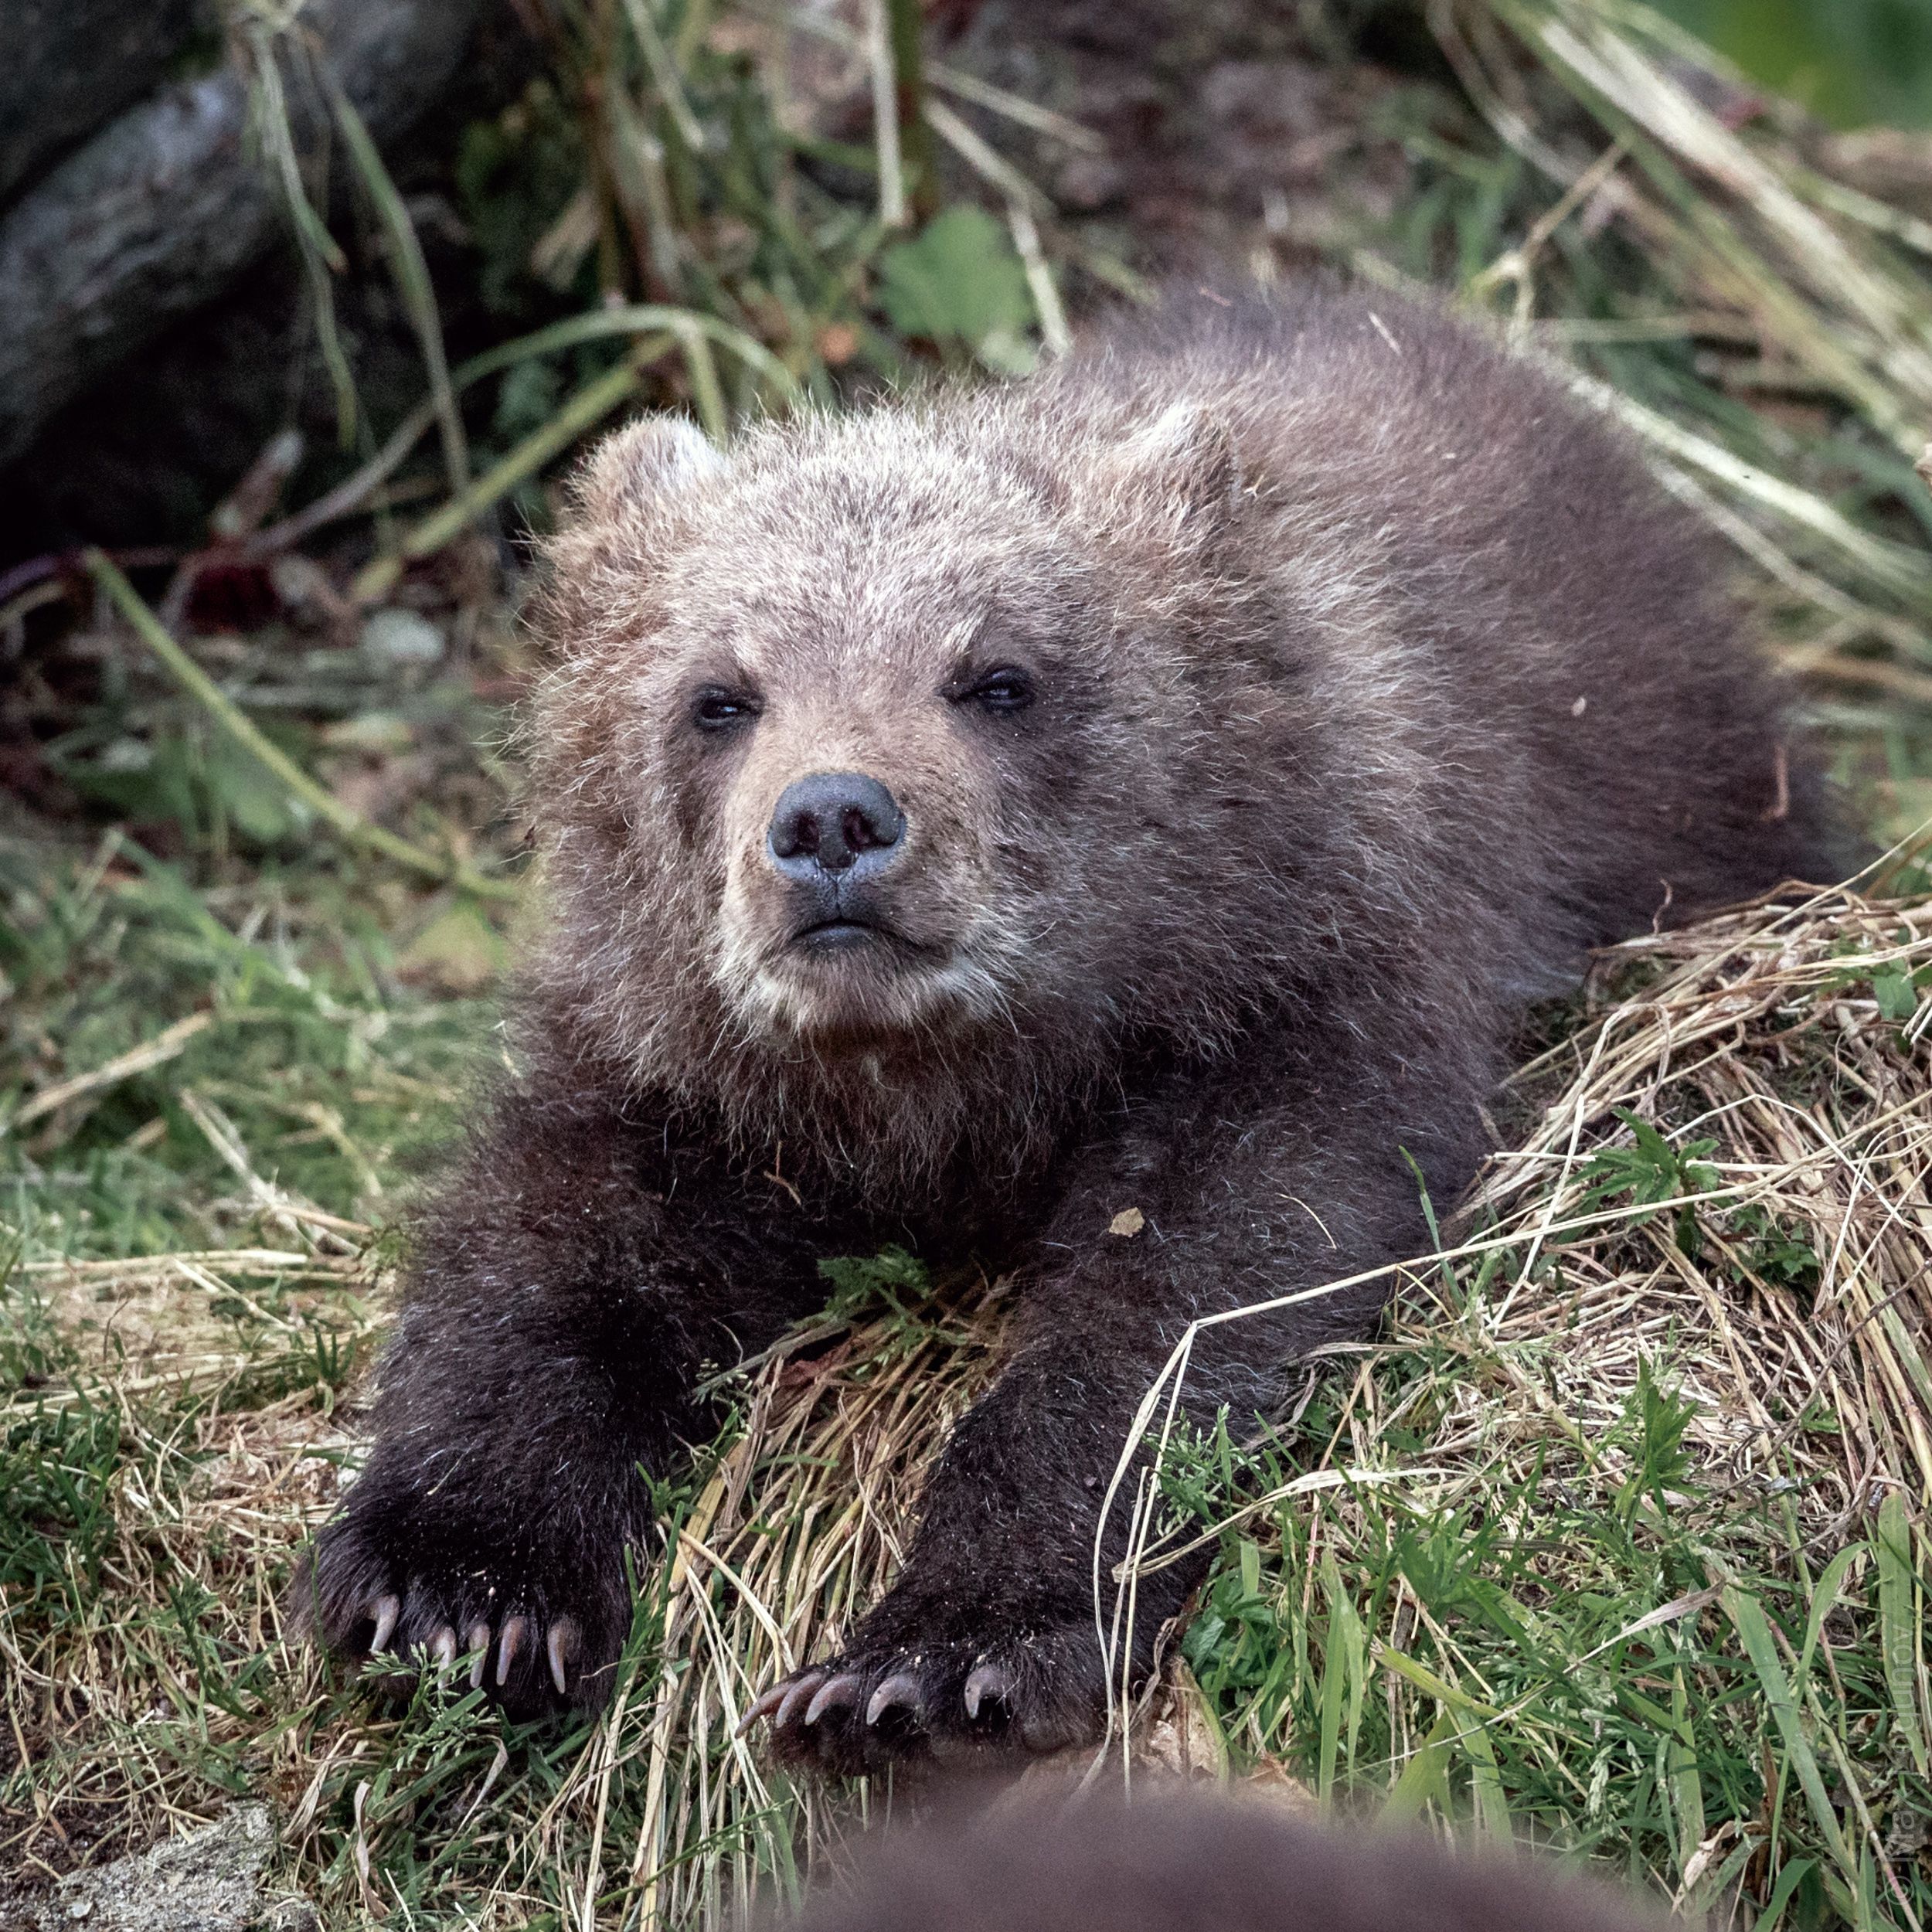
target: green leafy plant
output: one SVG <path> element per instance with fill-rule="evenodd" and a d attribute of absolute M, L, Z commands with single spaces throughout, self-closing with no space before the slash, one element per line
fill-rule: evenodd
<path fill-rule="evenodd" d="M 969 352 L 997 372 L 1019 375 L 1031 369 L 1034 355 L 1025 334 L 1035 318 L 1023 266 L 1005 228 L 984 210 L 970 205 L 951 208 L 935 218 L 917 238 L 885 249 L 879 263 L 880 301 L 894 327 L 905 335 Z"/>
<path fill-rule="evenodd" d="M 1932 16 L 1915 0 L 1659 0 L 1660 9 L 1700 34 L 1764 85 L 1801 101 L 1827 120 L 1849 127 L 1876 123 L 1908 127 L 1932 124 Z"/>
<path fill-rule="evenodd" d="M 1706 1158 L 1717 1145 L 1714 1138 L 1696 1139 L 1675 1147 L 1652 1125 L 1626 1107 L 1611 1110 L 1631 1132 L 1633 1145 L 1602 1148 L 1590 1157 L 1583 1170 L 1583 1203 L 1586 1212 L 1626 1197 L 1635 1205 L 1660 1204 L 1709 1192 L 1717 1185 L 1719 1176 Z M 1695 1256 L 1698 1237 L 1696 1209 L 1686 1204 L 1676 1209 L 1675 1223 L 1679 1244 L 1686 1253 Z M 1631 1218 L 1630 1226 L 1640 1227 L 1651 1217 L 1641 1214 Z"/>

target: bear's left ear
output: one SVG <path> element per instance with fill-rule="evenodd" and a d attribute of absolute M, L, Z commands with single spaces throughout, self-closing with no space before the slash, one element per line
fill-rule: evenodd
<path fill-rule="evenodd" d="M 1201 404 L 1183 397 L 1129 434 L 1096 466 L 1104 514 L 1130 525 L 1166 526 L 1178 536 L 1185 530 L 1198 534 L 1219 526 L 1238 499 L 1243 478 L 1231 429 L 1225 420 Z"/>
<path fill-rule="evenodd" d="M 577 488 L 581 505 L 592 512 L 645 507 L 654 500 L 678 493 L 723 469 L 725 459 L 696 425 L 685 418 L 666 414 L 645 416 L 609 435 L 591 452 L 580 474 Z"/>

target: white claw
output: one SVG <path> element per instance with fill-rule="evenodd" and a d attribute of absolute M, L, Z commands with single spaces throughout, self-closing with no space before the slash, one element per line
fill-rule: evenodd
<path fill-rule="evenodd" d="M 901 1672 L 887 1678 L 875 1691 L 866 1708 L 866 1721 L 868 1726 L 874 1725 L 887 1709 L 902 1704 L 917 1712 L 920 1702 L 917 1682 L 910 1675 Z"/>
<path fill-rule="evenodd" d="M 789 1692 L 789 1680 L 782 1680 L 778 1683 L 770 1686 L 753 1702 L 740 1721 L 735 1735 L 740 1737 L 747 1734 L 757 1722 L 777 1709 L 784 1702 Z"/>
<path fill-rule="evenodd" d="M 772 1722 L 774 1731 L 783 1731 L 791 1722 L 794 1711 L 810 1701 L 811 1696 L 824 1679 L 825 1672 L 814 1669 L 791 1680 L 785 1696 L 777 1706 Z"/>
<path fill-rule="evenodd" d="M 431 1650 L 439 1675 L 446 1674 L 454 1664 L 457 1653 L 456 1633 L 452 1627 L 445 1624 L 439 1629 L 432 1641 Z"/>
<path fill-rule="evenodd" d="M 382 1652 L 389 1645 L 400 1619 L 401 1605 L 399 1597 L 388 1594 L 379 1599 L 375 1607 L 375 1628 L 369 1647 L 371 1655 Z"/>
<path fill-rule="evenodd" d="M 995 1664 L 983 1663 L 975 1667 L 967 1679 L 964 1689 L 964 1701 L 969 1720 L 978 1718 L 983 1702 L 989 1696 L 1002 1703 L 1010 1692 L 1011 1682 L 1006 1672 Z"/>
<path fill-rule="evenodd" d="M 803 1722 L 808 1726 L 815 1724 L 827 1711 L 855 1702 L 860 1681 L 855 1675 L 849 1673 L 832 1677 L 818 1689 L 805 1710 Z"/>
<path fill-rule="evenodd" d="M 560 1696 L 567 1695 L 566 1666 L 577 1651 L 579 1633 L 573 1619 L 567 1616 L 560 1617 L 551 1628 L 546 1647 L 551 1679 Z"/>
<path fill-rule="evenodd" d="M 490 1645 L 491 1630 L 488 1622 L 479 1620 L 471 1624 L 467 1634 L 466 1648 L 474 1654 L 468 1679 L 471 1689 L 480 1689 L 483 1684 Z"/>
<path fill-rule="evenodd" d="M 522 1616 L 514 1616 L 505 1621 L 499 1638 L 495 1682 L 499 1688 L 507 1684 L 512 1665 L 521 1651 L 528 1631 L 528 1620 Z"/>

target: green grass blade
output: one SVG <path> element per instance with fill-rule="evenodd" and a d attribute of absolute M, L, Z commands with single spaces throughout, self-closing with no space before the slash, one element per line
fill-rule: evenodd
<path fill-rule="evenodd" d="M 1485 1835 L 1499 1843 L 1509 1843 L 1514 1838 L 1512 1819 L 1502 1774 L 1485 1723 L 1468 1711 L 1451 1707 L 1456 1716 L 1458 1740 L 1468 1760 L 1478 1826 Z"/>
<path fill-rule="evenodd" d="M 1416 1685 L 1443 1706 L 1485 1719 L 1495 1719 L 1500 1713 L 1492 1706 L 1475 1699 L 1404 1653 L 1386 1648 L 1379 1652 L 1379 1660 Z"/>
<path fill-rule="evenodd" d="M 1409 1760 L 1385 1800 L 1382 1816 L 1390 1825 L 1412 1822 L 1433 1798 L 1446 1811 L 1448 1801 L 1447 1777 L 1451 1750 L 1458 1731 L 1454 1716 L 1445 1706 L 1418 1750 Z"/>
<path fill-rule="evenodd" d="M 689 103 L 672 50 L 665 45 L 654 16 L 650 0 L 624 0 L 625 12 L 655 87 L 682 139 L 694 152 L 704 148 L 704 131 Z"/>
<path fill-rule="evenodd" d="M 1798 1777 L 1817 1825 L 1842 1875 L 1855 1891 L 1859 1882 L 1857 1863 L 1845 1842 L 1840 1821 L 1831 1804 L 1817 1761 L 1803 1729 L 1798 1704 L 1777 1658 L 1775 1644 L 1760 1601 L 1756 1597 L 1732 1586 L 1726 1588 L 1722 1600 L 1757 1675 L 1784 1747 L 1787 1763 Z"/>
<path fill-rule="evenodd" d="M 729 437 L 729 417 L 713 349 L 703 332 L 692 326 L 678 331 L 691 381 L 694 404 L 707 434 L 715 442 L 721 444 Z"/>
<path fill-rule="evenodd" d="M 422 353 L 444 447 L 445 465 L 451 491 L 461 495 L 470 478 L 467 442 L 451 378 L 442 335 L 439 306 L 421 247 L 409 213 L 362 117 L 339 87 L 330 85 L 332 111 L 383 229 L 393 277 Z"/>
<path fill-rule="evenodd" d="M 370 602 L 386 595 L 400 578 L 404 562 L 427 557 L 449 542 L 483 509 L 559 454 L 636 392 L 654 349 L 647 341 L 638 352 L 590 383 L 465 491 L 409 531 L 397 553 L 376 559 L 358 575 L 351 589 L 359 601 Z M 668 342 L 655 347 L 658 355 L 669 345 Z"/>
<path fill-rule="evenodd" d="M 1673 1674 L 1671 1713 L 1673 1726 L 1665 1749 L 1665 1779 L 1677 1828 L 1679 1880 L 1684 1883 L 1688 1867 L 1702 1844 L 1706 1832 L 1706 1814 L 1684 1670 L 1680 1667 Z"/>
<path fill-rule="evenodd" d="M 571 317 L 483 352 L 459 366 L 454 377 L 459 388 L 521 362 L 596 340 L 664 331 L 687 330 L 699 332 L 759 373 L 782 397 L 794 400 L 799 393 L 797 380 L 786 366 L 760 342 L 744 331 L 697 310 L 668 304 L 632 304 Z"/>
<path fill-rule="evenodd" d="M 1325 1808 L 1331 1802 L 1335 1780 L 1348 1665 L 1348 1647 L 1344 1637 L 1344 1619 L 1353 1617 L 1352 1605 L 1347 1603 L 1332 1556 L 1324 1556 L 1323 1580 L 1330 1605 L 1318 1699 L 1319 1722 L 1316 1796 Z"/>
<path fill-rule="evenodd" d="M 1510 1811 L 1498 1761 L 1485 1726 L 1500 1715 L 1492 1706 L 1478 1702 L 1403 1653 L 1385 1648 L 1380 1654 L 1381 1661 L 1437 1701 L 1451 1726 L 1451 1733 L 1468 1760 L 1478 1823 L 1486 1835 L 1507 1842 L 1513 1835 Z M 1425 1778 L 1436 1774 L 1424 1771 L 1417 1775 Z"/>
<path fill-rule="evenodd" d="M 484 896 L 515 900 L 519 890 L 511 882 L 483 877 L 459 862 L 440 859 L 362 817 L 321 786 L 260 732 L 171 636 L 104 552 L 91 549 L 83 553 L 82 563 L 104 594 L 181 686 L 204 708 L 220 729 L 277 779 L 293 798 L 348 840 L 375 851 L 417 873 Z"/>
<path fill-rule="evenodd" d="M 1913 1558 L 1912 1532 L 1900 1491 L 1889 1490 L 1879 1509 L 1876 1536 L 1881 1645 L 1884 1675 L 1902 1735 L 1921 1776 L 1927 1770 L 1927 1744 L 1918 1709 L 1917 1655 L 1921 1618 L 1914 1612 L 1919 1585 Z"/>
<path fill-rule="evenodd" d="M 1848 1571 L 1866 1554 L 1866 1546 L 1862 1543 L 1849 1546 L 1830 1563 L 1815 1586 L 1797 1673 L 1801 1684 L 1808 1679 L 1824 1621 L 1838 1604 Z"/>
<path fill-rule="evenodd" d="M 276 36 L 265 20 L 243 21 L 239 38 L 247 71 L 250 134 L 277 187 L 310 295 L 311 317 L 335 395 L 339 440 L 345 449 L 353 442 L 359 410 L 355 383 L 336 318 L 332 276 L 345 270 L 348 261 L 311 202 L 302 179 L 276 46 Z"/>
<path fill-rule="evenodd" d="M 1773 1932 L 1797 1887 L 1815 1866 L 1815 1859 L 1801 1857 L 1787 1860 L 1778 1873 L 1777 1882 L 1764 1910 L 1754 1922 L 1751 1932 Z"/>

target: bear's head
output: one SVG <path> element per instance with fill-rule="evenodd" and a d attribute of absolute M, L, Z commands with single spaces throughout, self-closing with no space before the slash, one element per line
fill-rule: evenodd
<path fill-rule="evenodd" d="M 756 429 L 722 454 L 688 423 L 650 418 L 608 438 L 580 477 L 573 514 L 554 543 L 542 624 L 558 662 L 536 731 L 556 920 L 549 976 L 596 1044 L 643 1081 L 720 1103 L 753 1144 L 809 1134 L 838 1146 L 852 1167 L 916 1170 L 971 1140 L 1014 1158 L 1134 1035 L 1209 1046 L 1229 1037 L 1279 952 L 1294 866 L 1278 774 L 1293 706 L 1278 662 L 1280 625 L 1257 626 L 1229 538 L 1243 509 L 1226 430 L 1185 405 L 1099 424 L 1044 422 L 1022 392 Z"/>

